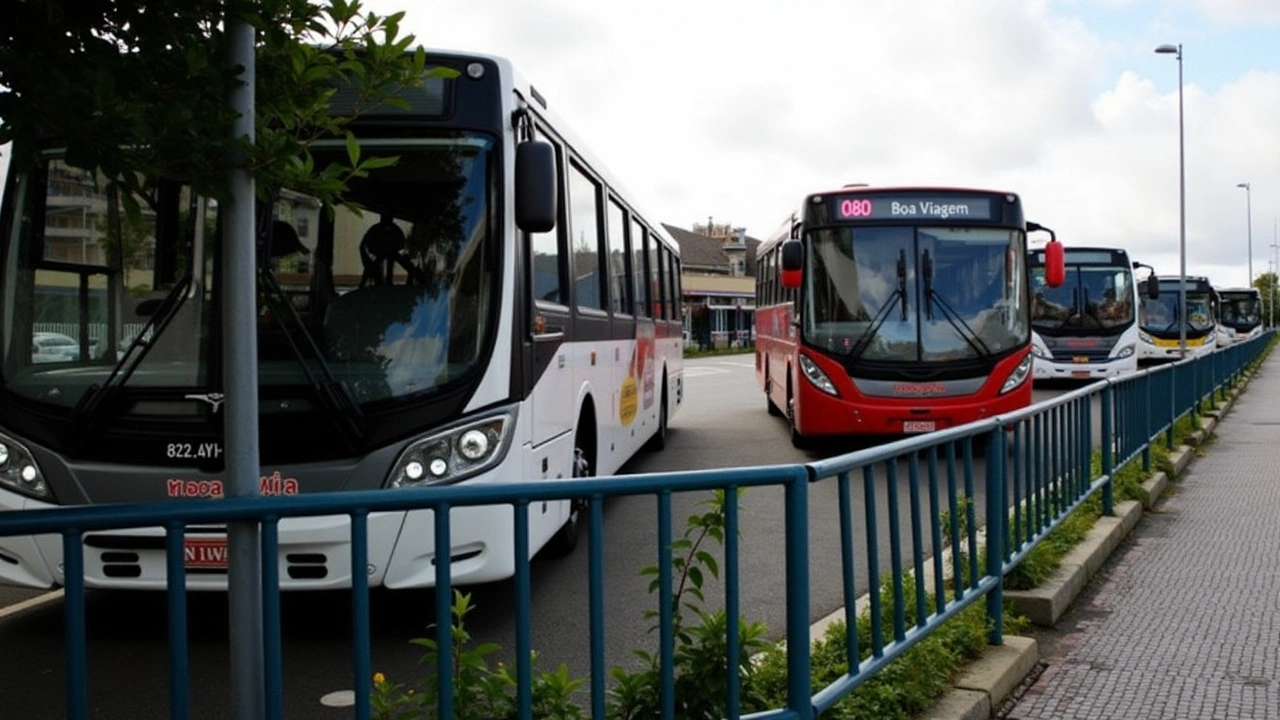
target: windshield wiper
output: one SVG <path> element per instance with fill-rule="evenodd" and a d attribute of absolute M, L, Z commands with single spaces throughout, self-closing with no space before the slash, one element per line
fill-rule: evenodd
<path fill-rule="evenodd" d="M 80 449 L 87 438 L 91 436 L 103 412 L 102 408 L 110 403 L 136 370 L 154 342 L 176 316 L 194 283 L 193 262 L 194 242 L 187 247 L 187 269 L 160 301 L 119 359 L 102 385 L 91 385 L 79 399 L 71 414 L 69 446 Z M 114 193 L 108 197 L 108 223 L 114 226 L 117 237 L 121 237 L 120 218 L 118 199 Z M 188 215 L 189 237 L 193 237 L 198 214 L 195 210 L 196 200 L 193 196 Z M 123 268 L 122 257 L 119 267 Z"/>
<path fill-rule="evenodd" d="M 259 280 L 266 291 L 265 300 L 274 316 L 281 319 L 280 326 L 287 344 L 301 367 L 309 384 L 327 410 L 329 416 L 352 450 L 358 449 L 364 438 L 363 413 L 358 402 L 345 382 L 336 378 L 325 359 L 324 354 L 308 331 L 303 320 L 270 269 L 269 261 L 259 259 Z M 300 334 L 322 377 L 318 377 L 296 337 L 295 333 Z M 269 235 L 265 255 L 269 258 L 272 239 Z"/>
<path fill-rule="evenodd" d="M 131 377 L 153 344 L 154 339 L 164 332 L 181 307 L 194 278 L 189 270 L 168 292 L 126 349 L 102 385 L 91 385 L 81 397 L 72 412 L 71 437 L 71 446 L 78 449 L 91 434 L 103 409 Z"/>
<path fill-rule="evenodd" d="M 925 250 L 923 255 L 922 264 L 923 278 L 926 307 L 926 318 L 933 320 L 932 305 L 935 298 L 944 318 L 971 347 L 989 364 L 994 366 L 994 359 L 991 351 L 978 334 L 972 330 L 942 296 L 933 289 L 933 262 L 929 251 Z"/>
<path fill-rule="evenodd" d="M 898 286 L 881 307 L 863 335 L 849 352 L 851 358 L 859 358 L 866 350 L 892 310 L 896 298 L 900 308 L 900 317 L 903 322 L 907 321 L 906 268 L 906 259 L 905 250 L 900 250 L 900 255 L 897 265 L 897 272 Z"/>

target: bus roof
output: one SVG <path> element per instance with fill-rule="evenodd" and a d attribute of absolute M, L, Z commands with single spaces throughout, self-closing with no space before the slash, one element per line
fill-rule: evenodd
<path fill-rule="evenodd" d="M 943 193 L 1003 195 L 1012 196 L 1020 202 L 1020 196 L 1016 193 L 999 189 L 933 185 L 891 185 L 879 186 L 867 184 L 851 184 L 825 190 L 812 192 L 805 195 L 797 210 L 780 224 L 778 228 L 765 239 L 757 249 L 757 256 L 789 237 L 791 225 L 804 215 L 804 209 L 816 197 L 821 197 L 862 193 L 872 194 L 887 193 Z"/>
<path fill-rule="evenodd" d="M 927 185 L 914 186 L 906 185 L 889 185 L 881 186 L 861 184 L 832 188 L 822 191 L 810 192 L 808 197 L 838 194 L 873 193 L 886 192 L 921 192 L 997 194 L 1018 196 L 1016 193 L 998 189 L 955 186 Z"/>
<path fill-rule="evenodd" d="M 587 144 L 575 133 L 570 125 L 550 107 L 551 103 L 532 84 L 509 58 L 488 53 L 438 48 L 425 48 L 426 58 L 440 57 L 487 60 L 497 65 L 503 78 L 503 92 L 513 92 L 523 100 L 534 114 L 544 120 L 562 141 L 572 148 L 580 161 L 587 166 L 616 193 L 621 201 L 643 219 L 648 229 L 679 257 L 681 247 L 662 225 L 661 221 L 636 200 L 636 196 L 608 170 L 607 166 L 592 152 Z"/>

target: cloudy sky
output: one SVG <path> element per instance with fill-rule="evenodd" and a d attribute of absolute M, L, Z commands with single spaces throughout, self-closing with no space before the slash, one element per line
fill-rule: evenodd
<path fill-rule="evenodd" d="M 1165 274 L 1179 272 L 1178 62 L 1152 50 L 1163 43 L 1183 44 L 1187 271 L 1228 286 L 1247 282 L 1247 198 L 1252 200 L 1253 274 L 1268 271 L 1280 202 L 1280 0 L 648 0 L 636 4 L 607 0 L 364 0 L 367 7 L 385 13 L 408 8 L 404 27 L 430 48 L 471 50 L 509 56 L 652 217 L 685 229 L 709 217 L 766 238 L 806 193 L 848 183 L 961 185 L 1014 191 L 1021 195 L 1029 218 L 1054 228 L 1066 244 L 1117 244 Z"/>
<path fill-rule="evenodd" d="M 1029 218 L 1052 227 L 1067 244 L 1120 244 L 1164 273 L 1178 273 L 1178 62 L 1152 50 L 1162 43 L 1183 43 L 1188 274 L 1206 274 L 1219 285 L 1245 284 L 1247 277 L 1246 192 L 1235 185 L 1251 182 L 1254 275 L 1267 271 L 1280 199 L 1280 0 L 648 0 L 636 4 L 602 0 L 471 0 L 464 2 L 365 0 L 368 7 L 387 12 L 408 7 L 405 25 L 427 46 L 508 55 L 652 216 L 684 228 L 708 218 L 745 227 L 754 238 L 768 236 L 806 193 L 847 183 L 960 185 L 1016 191 L 1021 195 Z"/>

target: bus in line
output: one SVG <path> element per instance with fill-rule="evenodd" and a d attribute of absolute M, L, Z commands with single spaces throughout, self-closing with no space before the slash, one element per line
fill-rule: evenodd
<path fill-rule="evenodd" d="M 1232 287 L 1219 289 L 1220 307 L 1219 326 L 1217 332 L 1218 346 L 1225 346 L 1250 340 L 1262 334 L 1263 330 L 1262 315 L 1262 300 L 1261 291 L 1257 288 Z"/>
<path fill-rule="evenodd" d="M 1030 252 L 1032 352 L 1035 357 L 1033 380 L 1088 379 L 1114 377 L 1137 371 L 1137 309 L 1139 304 L 1133 266 L 1125 249 L 1074 246 L 1065 249 L 1066 281 L 1057 288 L 1050 288 L 1044 280 L 1045 252 L 1035 248 Z"/>
<path fill-rule="evenodd" d="M 1139 363 L 1155 363 L 1180 360 L 1182 356 L 1181 342 L 1185 334 L 1186 357 L 1196 357 L 1210 353 L 1217 347 L 1218 294 L 1205 276 L 1185 276 L 1185 312 L 1178 307 L 1182 275 L 1153 275 L 1139 283 L 1140 306 L 1139 311 Z M 1149 285 L 1156 282 L 1156 290 L 1152 292 Z"/>
<path fill-rule="evenodd" d="M 499 56 L 431 52 L 429 66 L 453 68 L 456 78 L 430 77 L 411 97 L 412 108 L 374 110 L 351 123 L 362 156 L 398 159 L 351 182 L 346 204 L 331 208 L 293 187 L 271 188 L 259 211 L 259 307 L 257 328 L 262 495 L 379 489 L 611 475 L 644 446 L 660 449 L 683 398 L 679 250 L 674 241 L 552 111 L 543 96 Z M 0 209 L 2 337 L 0 372 L 0 511 L 87 504 L 219 498 L 224 492 L 220 219 L 218 203 L 166 178 L 148 178 L 134 218 L 96 175 L 73 165 L 53 140 L 29 173 L 12 170 Z M 279 586 L 291 590 L 339 588 L 351 585 L 348 517 L 287 518 L 279 523 Z M 373 514 L 369 518 L 369 585 L 399 588 L 434 585 L 433 513 L 425 510 Z M 458 585 L 497 580 L 514 574 L 512 507 L 453 508 L 450 565 Z M 88 587 L 164 589 L 164 530 L 151 528 L 86 534 L 86 580 Z M 0 538 L 0 582 L 38 588 L 63 584 L 59 537 Z M 226 530 L 193 526 L 187 533 L 188 584 L 193 589 L 226 589 Z M 585 518 L 580 504 L 563 501 L 529 506 L 530 549 L 571 550 Z M 77 347 L 61 356 L 34 349 L 33 337 L 51 331 L 70 337 Z M 343 140 L 319 140 L 311 147 L 318 168 L 348 153 Z"/>
<path fill-rule="evenodd" d="M 793 444 L 800 448 L 821 437 L 896 435 L 930 432 L 1025 407 L 1031 402 L 1030 310 L 1026 232 L 1044 227 L 1025 222 L 1020 198 L 1014 193 L 961 188 L 851 186 L 807 195 L 797 210 L 758 248 L 755 370 L 769 413 L 787 418 Z M 1056 286 L 1063 272 L 1060 244 L 1050 240 L 1047 277 Z"/>

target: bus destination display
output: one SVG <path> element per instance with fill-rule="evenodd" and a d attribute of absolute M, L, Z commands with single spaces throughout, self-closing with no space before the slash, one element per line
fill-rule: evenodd
<path fill-rule="evenodd" d="M 851 221 L 870 220 L 957 220 L 991 220 L 993 216 L 993 201 L 991 197 L 968 196 L 904 196 L 859 194 L 834 196 L 830 199 L 833 217 L 837 220 Z"/>

